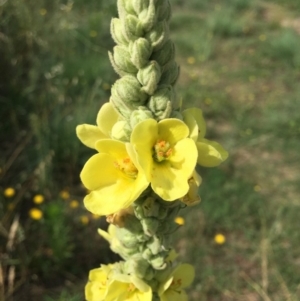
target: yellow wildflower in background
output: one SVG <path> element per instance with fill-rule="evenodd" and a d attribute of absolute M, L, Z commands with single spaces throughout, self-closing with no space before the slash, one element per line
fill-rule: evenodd
<path fill-rule="evenodd" d="M 9 187 L 5 189 L 4 192 L 4 196 L 8 198 L 10 198 L 14 196 L 15 194 L 15 189 L 11 187 Z"/>
<path fill-rule="evenodd" d="M 188 297 L 184 289 L 191 285 L 195 276 L 195 272 L 193 266 L 186 264 L 180 264 L 168 278 L 165 282 L 160 285 L 158 292 L 161 301 L 187 301 Z"/>
<path fill-rule="evenodd" d="M 91 157 L 86 163 L 80 175 L 82 181 L 86 188 L 91 191 L 84 199 L 84 204 L 87 209 L 94 214 L 101 215 L 107 215 L 115 213 L 122 209 L 126 208 L 136 200 L 149 184 L 143 172 L 136 161 L 136 159 L 127 152 L 129 144 L 114 140 L 106 139 L 96 142 L 96 148 L 99 153 Z"/>
<path fill-rule="evenodd" d="M 206 124 L 202 114 L 201 110 L 197 108 L 191 108 L 183 111 L 183 119 L 189 128 L 190 132 L 190 137 L 195 141 L 197 148 L 198 152 L 198 156 L 197 163 L 202 166 L 207 167 L 213 167 L 217 166 L 221 163 L 226 160 L 228 156 L 228 152 L 218 143 L 204 138 L 206 133 Z"/>
<path fill-rule="evenodd" d="M 101 108 L 98 113 L 96 122 L 97 126 L 86 124 L 78 125 L 76 128 L 76 133 L 81 142 L 88 147 L 95 148 L 95 144 L 98 140 L 110 138 L 111 132 L 113 126 L 118 120 L 119 115 L 118 114 L 110 103 L 105 103 Z"/>
<path fill-rule="evenodd" d="M 226 237 L 222 234 L 218 233 L 220 234 L 216 234 L 214 238 L 215 243 L 219 244 L 220 245 L 224 244 L 226 241 Z"/>
<path fill-rule="evenodd" d="M 180 225 L 184 225 L 185 223 L 185 221 L 183 217 L 178 216 L 178 218 L 177 216 L 174 220 L 176 224 Z"/>
<path fill-rule="evenodd" d="M 89 223 L 89 219 L 88 216 L 84 215 L 83 214 L 80 218 L 80 220 L 83 225 L 87 225 Z"/>
<path fill-rule="evenodd" d="M 38 194 L 33 197 L 33 202 L 36 204 L 40 204 L 44 202 L 44 196 L 40 194 Z"/>
<path fill-rule="evenodd" d="M 70 193 L 66 190 L 64 190 L 59 193 L 61 194 L 59 194 L 62 199 L 66 200 L 70 198 Z"/>
<path fill-rule="evenodd" d="M 188 137 L 189 133 L 188 127 L 179 119 L 165 119 L 159 122 L 153 119 L 148 119 L 137 124 L 133 130 L 131 137 L 131 142 L 133 149 L 137 156 L 138 161 L 145 173 L 148 181 L 151 182 L 151 186 L 155 193 L 163 199 L 167 201 L 172 201 L 182 197 L 187 193 L 189 189 L 188 180 L 195 167 L 197 156 L 197 150 L 194 141 Z"/>
<path fill-rule="evenodd" d="M 40 209 L 36 208 L 32 208 L 31 210 L 30 208 L 29 214 L 30 218 L 32 218 L 34 220 L 39 220 L 43 217 L 43 213 Z"/>
<path fill-rule="evenodd" d="M 77 200 L 73 200 L 71 201 L 69 206 L 73 209 L 77 208 L 78 206 L 79 208 L 79 202 Z"/>

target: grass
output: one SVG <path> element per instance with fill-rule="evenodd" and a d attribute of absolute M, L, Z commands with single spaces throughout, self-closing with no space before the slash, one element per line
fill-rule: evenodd
<path fill-rule="evenodd" d="M 182 68 L 177 90 L 186 106 L 202 107 L 208 126 L 207 137 L 221 142 L 229 151 L 230 158 L 219 168 L 198 170 L 204 179 L 199 191 L 203 201 L 195 208 L 188 208 L 181 213 L 186 222 L 175 235 L 174 242 L 183 262 L 195 264 L 197 275 L 189 294 L 191 301 L 298 300 L 300 295 L 299 258 L 300 253 L 298 223 L 300 211 L 299 194 L 300 133 L 299 104 L 300 45 L 297 18 L 300 8 L 296 1 L 261 1 L 231 0 L 224 1 L 172 0 L 173 10 L 171 33 L 177 52 L 176 58 Z M 115 5 L 104 1 L 40 2 L 18 0 L 0 4 L 0 40 L 1 68 L 0 90 L 1 122 L 0 190 L 1 246 L 6 246 L 13 225 L 19 225 L 13 241 L 14 251 L 0 246 L 0 253 L 6 256 L 1 263 L 3 276 L 14 270 L 15 274 L 13 284 L 16 301 L 25 295 L 36 300 L 82 300 L 82 290 L 89 270 L 101 263 L 114 262 L 116 258 L 98 236 L 95 229 L 104 223 L 86 212 L 80 202 L 85 192 L 80 183 L 78 175 L 83 164 L 92 153 L 79 143 L 75 136 L 75 128 L 77 124 L 94 122 L 99 107 L 109 99 L 110 87 L 117 77 L 110 66 L 107 51 L 114 46 L 109 34 L 109 21 L 116 13 Z M 41 209 L 45 218 L 37 222 L 29 218 L 28 212 L 32 207 Z M 45 203 L 34 205 L 33 196 L 39 193 L 45 197 Z M 219 246 L 213 239 L 220 232 L 227 240 Z M 16 193 L 12 197 L 3 196 L 7 187 L 13 187 Z M 80 205 L 73 209 L 71 203 L 75 199 Z"/>

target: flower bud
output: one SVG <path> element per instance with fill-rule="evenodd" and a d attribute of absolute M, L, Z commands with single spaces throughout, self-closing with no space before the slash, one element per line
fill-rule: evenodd
<path fill-rule="evenodd" d="M 173 86 L 176 82 L 179 76 L 180 70 L 180 69 L 176 62 L 174 61 L 172 61 L 164 70 L 161 77 L 160 84 L 160 85 L 164 84 L 171 85 Z"/>
<path fill-rule="evenodd" d="M 118 239 L 124 247 L 129 248 L 136 248 L 137 244 L 138 246 L 138 241 L 134 233 L 132 233 L 126 229 L 124 228 L 118 228 L 117 232 L 116 233 Z"/>
<path fill-rule="evenodd" d="M 158 253 L 162 251 L 161 241 L 159 240 L 157 236 L 153 235 L 155 236 L 152 236 L 150 240 L 146 243 L 148 249 L 150 250 L 153 255 L 157 255 Z"/>
<path fill-rule="evenodd" d="M 159 221 L 155 218 L 149 217 L 141 220 L 141 225 L 142 223 L 143 230 L 146 235 L 151 236 L 155 234 L 157 229 L 159 225 Z"/>
<path fill-rule="evenodd" d="M 169 21 L 169 20 L 171 16 L 171 9 L 170 2 L 168 1 L 162 0 L 164 1 L 157 1 L 156 5 L 157 9 L 157 14 L 156 12 L 157 17 L 157 21 L 159 22 L 164 20 Z M 160 2 L 162 3 L 159 3 Z"/>
<path fill-rule="evenodd" d="M 168 254 L 166 252 L 162 252 L 152 257 L 149 261 L 149 262 L 154 269 L 158 270 L 162 270 L 166 268 L 167 264 L 165 262 L 165 258 L 166 258 Z"/>
<path fill-rule="evenodd" d="M 126 75 L 116 81 L 111 90 L 112 95 L 110 100 L 116 109 L 125 119 L 130 118 L 131 111 L 135 110 L 139 106 L 144 105 L 147 99 L 147 94 L 140 88 L 142 88 L 139 82 L 135 77 L 130 75 Z"/>
<path fill-rule="evenodd" d="M 168 40 L 163 46 L 163 47 L 156 51 L 152 54 L 150 59 L 153 60 L 157 61 L 158 64 L 162 67 L 173 62 L 175 55 L 175 50 L 174 43 L 170 40 Z"/>
<path fill-rule="evenodd" d="M 175 99 L 176 96 L 173 87 L 170 85 L 167 86 L 165 85 L 157 89 L 153 96 L 152 95 L 148 103 L 148 106 L 158 120 L 161 120 L 169 117 L 171 113 L 172 109 L 172 103 Z"/>
<path fill-rule="evenodd" d="M 138 70 L 137 69 L 133 64 L 130 59 L 130 54 L 124 46 L 116 46 L 115 45 L 113 55 L 110 51 L 109 53 L 109 57 L 112 65 L 115 71 L 121 76 L 128 74 L 136 74 Z"/>
<path fill-rule="evenodd" d="M 130 116 L 130 124 L 131 128 L 134 128 L 136 124 L 137 124 L 142 121 L 151 118 L 153 118 L 153 115 L 151 111 L 147 110 L 147 107 L 144 108 L 146 109 L 140 109 L 143 107 L 139 107 L 139 109 L 132 112 Z"/>
<path fill-rule="evenodd" d="M 124 141 L 122 142 L 127 142 L 130 140 L 131 128 L 127 121 L 123 120 L 121 121 L 119 121 L 116 123 L 114 125 L 111 132 L 111 138 L 117 140 Z"/>
<path fill-rule="evenodd" d="M 154 199 L 156 198 L 151 197 L 147 197 L 142 205 L 142 207 L 144 214 L 145 217 L 157 217 L 159 213 L 159 211 L 161 207 L 159 203 Z"/>
<path fill-rule="evenodd" d="M 152 30 L 147 33 L 146 33 L 145 37 L 150 43 L 153 48 L 153 50 L 159 50 L 163 45 L 168 38 L 169 36 L 168 27 L 166 22 L 164 21 L 157 23 L 152 29 Z"/>
<path fill-rule="evenodd" d="M 131 61 L 136 67 L 140 69 L 144 67 L 149 62 L 149 58 L 152 52 L 152 47 L 149 41 L 144 38 L 139 38 L 133 42 L 131 53 Z"/>
<path fill-rule="evenodd" d="M 147 32 L 152 29 L 152 28 L 156 22 L 157 18 L 156 10 L 154 2 L 156 1 L 154 0 L 149 0 L 149 6 L 145 9 L 139 13 L 138 17 L 141 22 L 142 26 L 146 32 Z"/>
<path fill-rule="evenodd" d="M 128 45 L 129 42 L 125 35 L 124 35 L 122 30 L 123 26 L 123 25 L 121 20 L 117 18 L 113 18 L 111 21 L 111 24 L 110 29 L 113 40 L 119 45 Z"/>
<path fill-rule="evenodd" d="M 124 34 L 129 41 L 133 41 L 144 35 L 143 29 L 141 24 L 138 18 L 132 15 L 127 15 L 125 19 L 124 20 L 124 26 L 122 29 Z"/>
<path fill-rule="evenodd" d="M 147 66 L 139 70 L 137 74 L 137 78 L 139 81 L 143 86 L 142 90 L 146 92 L 147 94 L 152 95 L 153 95 L 157 88 L 157 85 L 160 79 L 161 75 L 161 69 L 159 65 L 156 61 L 151 61 Z"/>
<path fill-rule="evenodd" d="M 134 7 L 135 13 L 138 15 L 139 14 L 149 6 L 149 0 L 131 0 L 132 2 L 132 6 Z"/>
<path fill-rule="evenodd" d="M 138 277 L 143 279 L 145 276 L 150 266 L 149 262 L 140 256 L 142 255 L 135 255 L 124 263 L 124 272 L 127 274 L 132 274 Z"/>

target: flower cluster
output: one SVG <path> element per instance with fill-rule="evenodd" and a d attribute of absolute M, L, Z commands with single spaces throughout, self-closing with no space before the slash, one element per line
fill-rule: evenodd
<path fill-rule="evenodd" d="M 179 67 L 174 60 L 175 54 L 173 42 L 169 38 L 168 24 L 171 14 L 169 0 L 117 0 L 119 17 L 111 20 L 111 34 L 117 45 L 109 55 L 112 65 L 121 78 L 112 86 L 110 101 L 102 106 L 97 114 L 96 125 L 83 124 L 76 127 L 77 136 L 84 144 L 97 152 L 85 164 L 80 175 L 82 182 L 89 192 L 84 199 L 84 206 L 94 214 L 106 217 L 110 225 L 107 232 L 99 228 L 99 234 L 108 241 L 112 250 L 121 256 L 124 261 L 92 270 L 86 288 L 86 300 L 91 301 L 119 301 L 123 300 L 136 301 L 186 301 L 187 297 L 184 288 L 191 284 L 194 277 L 194 268 L 187 264 L 176 264 L 171 245 L 171 234 L 179 227 L 174 221 L 182 207 L 200 202 L 198 190 L 202 180 L 196 169 L 196 164 L 206 167 L 215 167 L 225 160 L 228 154 L 219 143 L 205 139 L 206 126 L 201 109 L 193 108 L 182 111 L 174 86 L 179 75 Z"/>
<path fill-rule="evenodd" d="M 131 301 L 152 301 L 155 296 L 159 298 L 163 301 L 184 301 L 188 299 L 184 289 L 190 285 L 194 278 L 194 268 L 188 264 L 182 264 L 174 268 L 172 267 L 168 272 L 161 276 L 156 285 L 157 287 L 157 292 L 153 292 L 152 288 L 145 282 L 139 278 L 131 274 L 124 273 L 124 263 L 119 261 L 118 263 L 106 265 L 101 265 L 101 267 L 91 270 L 89 274 L 89 281 L 85 288 L 85 296 L 87 301 L 122 301 L 126 300 Z"/>
<path fill-rule="evenodd" d="M 99 111 L 96 126 L 84 124 L 77 127 L 77 135 L 84 144 L 99 151 L 87 161 L 81 173 L 81 180 L 90 193 L 84 198 L 85 207 L 94 214 L 103 215 L 109 215 L 128 207 L 150 186 L 159 197 L 166 201 L 172 201 L 180 199 L 188 205 L 198 201 L 197 189 L 201 182 L 201 178 L 195 170 L 196 163 L 208 167 L 216 166 L 225 160 L 229 154 L 216 142 L 205 139 L 206 126 L 200 109 L 194 108 L 183 111 L 183 120 L 170 118 L 159 121 L 149 118 L 140 122 L 134 127 L 130 137 L 130 141 L 126 142 L 113 139 L 111 130 L 119 118 L 117 113 L 110 103 L 106 103 Z"/>

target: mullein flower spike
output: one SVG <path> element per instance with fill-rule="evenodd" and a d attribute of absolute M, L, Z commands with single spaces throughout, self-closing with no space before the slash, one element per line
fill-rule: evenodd
<path fill-rule="evenodd" d="M 174 221 L 181 208 L 199 203 L 198 189 L 202 180 L 195 168 L 197 163 L 206 167 L 214 167 L 226 160 L 228 154 L 219 143 L 205 139 L 206 126 L 201 109 L 191 108 L 181 112 L 181 100 L 177 97 L 174 86 L 179 76 L 179 68 L 175 60 L 174 43 L 170 40 L 168 23 L 171 15 L 169 0 L 117 0 L 119 18 L 113 18 L 111 22 L 111 33 L 116 44 L 109 56 L 114 69 L 120 77 L 112 87 L 110 101 L 102 106 L 97 114 L 96 125 L 83 124 L 76 127 L 76 134 L 83 144 L 98 151 L 85 164 L 80 176 L 83 183 L 89 192 L 84 199 L 84 205 L 92 214 L 106 215 L 109 226 L 107 232 L 99 228 L 98 233 L 109 242 L 111 250 L 120 255 L 123 261 L 91 270 L 85 290 L 86 301 L 187 301 L 187 296 L 184 289 L 191 284 L 194 277 L 194 268 L 187 264 L 176 264 L 175 260 L 177 256 L 171 246 L 172 233 L 179 227 Z"/>

